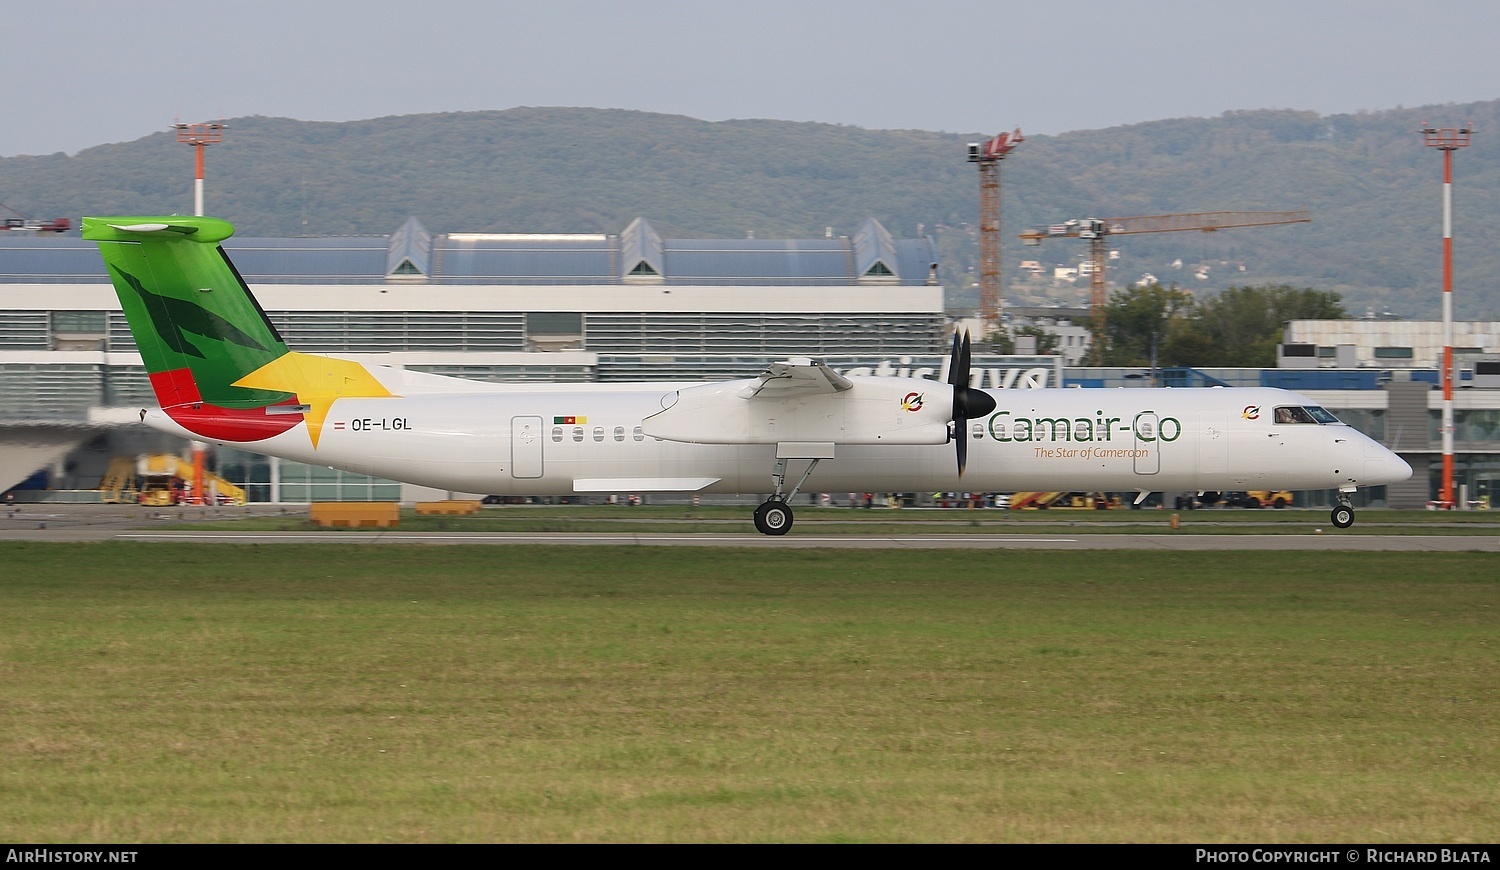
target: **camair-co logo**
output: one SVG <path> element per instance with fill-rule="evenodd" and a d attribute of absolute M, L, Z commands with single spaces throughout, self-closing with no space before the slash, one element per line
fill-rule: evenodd
<path fill-rule="evenodd" d="M 923 394 L 915 392 L 910 392 L 901 400 L 901 407 L 908 412 L 915 412 L 921 409 L 923 402 Z"/>
<path fill-rule="evenodd" d="M 1137 412 L 1129 422 L 1120 417 L 1106 417 L 1101 409 L 1092 417 L 1027 417 L 1015 415 L 1009 410 L 1002 410 L 989 417 L 988 426 L 989 436 L 1000 442 L 1111 442 L 1116 434 L 1129 436 L 1136 442 L 1174 442 L 1180 438 L 1183 428 L 1179 419 L 1150 411 Z"/>
<path fill-rule="evenodd" d="M 1241 415 L 1243 419 L 1250 420 L 1257 420 L 1260 415 L 1260 407 L 1252 405 L 1244 408 Z"/>

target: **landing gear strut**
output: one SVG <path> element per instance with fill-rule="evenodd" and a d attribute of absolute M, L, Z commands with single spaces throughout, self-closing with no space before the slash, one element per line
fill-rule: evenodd
<path fill-rule="evenodd" d="M 1342 529 L 1351 527 L 1354 522 L 1354 511 L 1347 492 L 1341 492 L 1337 504 L 1331 512 L 1331 523 L 1336 527 Z"/>
<path fill-rule="evenodd" d="M 775 536 L 785 535 L 793 525 L 794 519 L 789 503 L 795 496 L 819 463 L 820 459 L 814 459 L 790 493 L 783 493 L 786 477 L 787 459 L 778 458 L 772 475 L 775 491 L 767 501 L 758 506 L 754 514 L 754 524 L 757 530 L 763 534 Z"/>

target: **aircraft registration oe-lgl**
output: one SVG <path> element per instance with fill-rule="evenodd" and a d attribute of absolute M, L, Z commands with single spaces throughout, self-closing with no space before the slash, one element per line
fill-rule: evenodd
<path fill-rule="evenodd" d="M 1301 395 L 1272 388 L 984 390 L 971 387 L 969 339 L 955 339 L 945 382 L 918 378 L 842 376 L 817 360 L 793 359 L 774 363 L 757 378 L 711 383 L 507 385 L 482 383 L 289 350 L 220 246 L 234 228 L 213 217 L 84 217 L 83 238 L 97 242 L 161 407 L 141 410 L 143 423 L 184 437 L 445 490 L 493 494 L 684 493 L 773 493 L 753 514 L 759 532 L 784 535 L 794 523 L 790 501 L 810 478 L 820 491 L 1136 491 L 1142 501 L 1150 492 L 1267 489 L 1337 489 L 1341 494 L 1331 522 L 1346 529 L 1355 519 L 1347 496 L 1359 487 L 1395 483 L 1411 476 L 1409 464 Z"/>

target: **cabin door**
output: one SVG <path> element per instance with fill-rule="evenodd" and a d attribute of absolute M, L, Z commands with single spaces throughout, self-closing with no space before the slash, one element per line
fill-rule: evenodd
<path fill-rule="evenodd" d="M 535 479 L 543 476 L 543 425 L 542 418 L 538 416 L 516 416 L 511 419 L 511 476 L 517 479 Z"/>
<path fill-rule="evenodd" d="M 1135 417 L 1133 423 L 1134 457 L 1133 461 L 1135 473 L 1141 475 L 1154 475 L 1160 472 L 1160 459 L 1159 418 L 1155 412 L 1142 412 Z"/>

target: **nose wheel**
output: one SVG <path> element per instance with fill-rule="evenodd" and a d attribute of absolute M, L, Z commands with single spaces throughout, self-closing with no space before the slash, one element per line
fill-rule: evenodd
<path fill-rule="evenodd" d="M 1332 510 L 1331 515 L 1331 521 L 1334 526 L 1341 529 L 1349 528 L 1354 524 L 1354 510 L 1348 503 L 1341 503 Z"/>
<path fill-rule="evenodd" d="M 792 527 L 794 519 L 792 511 L 786 503 L 773 498 L 761 504 L 754 513 L 754 523 L 757 530 L 763 534 L 775 536 L 785 535 Z"/>

